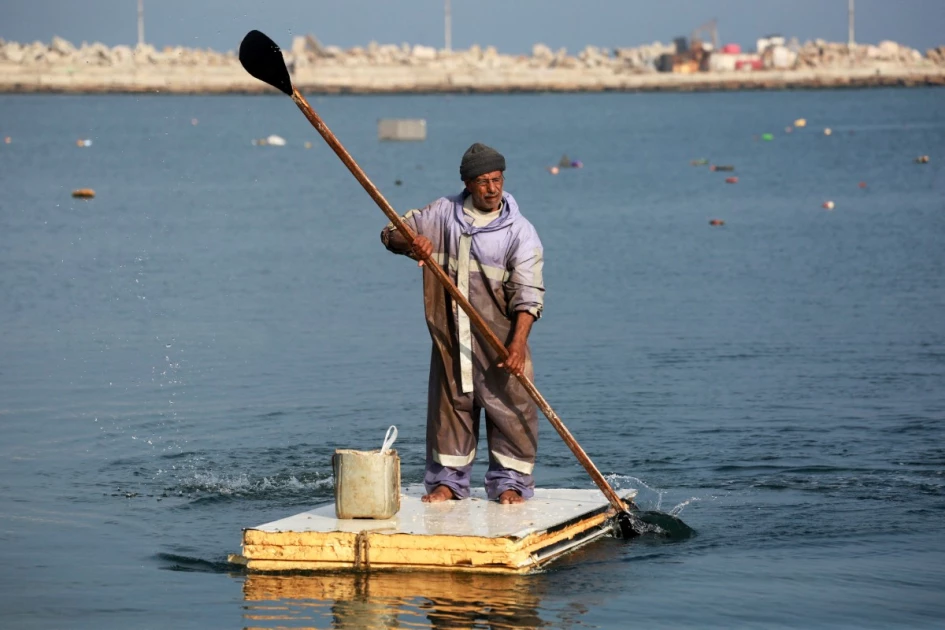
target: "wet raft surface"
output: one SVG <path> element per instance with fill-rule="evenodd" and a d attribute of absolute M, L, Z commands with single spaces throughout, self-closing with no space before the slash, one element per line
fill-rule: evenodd
<path fill-rule="evenodd" d="M 427 569 L 511 573 L 525 573 L 536 570 L 563 554 L 610 533 L 609 520 L 613 513 L 606 499 L 599 490 L 536 489 L 535 496 L 524 504 L 504 505 L 486 500 L 481 490 L 468 499 L 434 504 L 422 503 L 423 488 L 407 487 L 401 497 L 401 510 L 391 520 L 336 519 L 334 504 L 328 504 L 300 514 L 243 530 L 243 556 L 233 556 L 233 561 L 245 564 L 249 570 L 263 572 L 344 569 L 366 570 L 389 569 Z M 637 493 L 629 489 L 620 495 L 629 502 Z"/>

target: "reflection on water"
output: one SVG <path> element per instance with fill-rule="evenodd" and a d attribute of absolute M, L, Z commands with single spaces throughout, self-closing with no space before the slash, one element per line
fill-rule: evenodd
<path fill-rule="evenodd" d="M 410 628 L 423 627 L 446 628 L 532 628 L 553 625 L 539 617 L 541 581 L 532 576 L 478 574 L 470 573 L 388 572 L 364 573 L 342 572 L 298 575 L 247 574 L 243 587 L 245 602 L 244 619 L 248 628 Z"/>

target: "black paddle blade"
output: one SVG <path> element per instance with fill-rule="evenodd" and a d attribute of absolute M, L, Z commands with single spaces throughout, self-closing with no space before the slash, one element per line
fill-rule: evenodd
<path fill-rule="evenodd" d="M 293 90 L 290 77 L 280 49 L 274 41 L 258 30 L 252 30 L 242 40 L 239 51 L 239 59 L 243 67 L 249 74 L 291 96 Z"/>
<path fill-rule="evenodd" d="M 690 538 L 695 535 L 695 531 L 676 516 L 656 511 L 621 511 L 614 518 L 613 532 L 615 537 L 621 539 L 630 539 L 644 535 L 657 537 L 672 540 L 682 540 Z"/>
<path fill-rule="evenodd" d="M 634 516 L 629 511 L 621 511 L 615 516 L 613 532 L 615 537 L 621 539 L 629 539 L 634 538 L 642 534 L 645 530 Z"/>
<path fill-rule="evenodd" d="M 696 535 L 696 531 L 684 522 L 678 516 L 658 511 L 640 511 L 635 514 L 648 528 L 648 533 L 652 533 L 658 535 L 659 537 L 675 541 L 688 539 Z"/>

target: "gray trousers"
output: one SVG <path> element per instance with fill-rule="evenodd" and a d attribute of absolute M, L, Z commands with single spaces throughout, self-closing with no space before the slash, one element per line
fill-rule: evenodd
<path fill-rule="evenodd" d="M 446 363 L 435 344 L 431 358 L 428 398 L 426 470 L 424 480 L 428 493 L 438 485 L 448 486 L 457 497 L 469 497 L 472 470 L 480 436 L 480 416 L 485 412 L 486 435 L 489 452 L 489 464 L 485 476 L 485 489 L 489 499 L 497 499 L 505 490 L 513 489 L 527 499 L 534 495 L 533 471 L 537 448 L 538 409 L 516 377 L 495 366 L 491 353 L 473 352 L 473 392 L 460 394 L 455 374 L 458 367 L 451 356 Z M 529 355 L 525 371 L 529 378 L 533 378 L 533 368 Z"/>

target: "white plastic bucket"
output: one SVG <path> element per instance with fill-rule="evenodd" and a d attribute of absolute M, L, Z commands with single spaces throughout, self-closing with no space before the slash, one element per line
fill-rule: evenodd
<path fill-rule="evenodd" d="M 400 491 L 401 481 L 399 456 L 390 447 L 396 437 L 396 428 L 390 427 L 384 445 L 380 450 L 364 451 L 345 449 L 336 450 L 332 459 L 335 488 L 335 499 L 336 517 L 344 519 L 366 518 L 371 519 L 387 519 L 392 517 L 400 510 Z"/>

